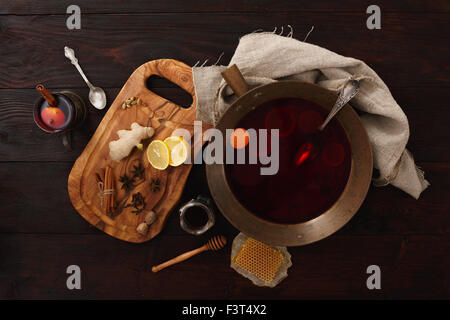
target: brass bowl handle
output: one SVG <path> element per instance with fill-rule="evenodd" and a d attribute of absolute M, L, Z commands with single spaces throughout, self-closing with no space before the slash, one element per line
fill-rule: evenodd
<path fill-rule="evenodd" d="M 239 97 L 245 94 L 249 89 L 247 84 L 242 74 L 236 65 L 236 63 L 221 73 L 224 79 L 231 88 L 237 97 Z"/>

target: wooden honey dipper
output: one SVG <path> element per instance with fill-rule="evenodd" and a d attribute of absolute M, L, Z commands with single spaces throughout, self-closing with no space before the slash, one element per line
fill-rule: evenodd
<path fill-rule="evenodd" d="M 188 259 L 204 251 L 212 250 L 217 251 L 221 249 L 226 245 L 227 241 L 225 236 L 214 236 L 203 246 L 193 250 L 189 251 L 178 256 L 161 264 L 152 267 L 152 272 L 157 272 L 163 269 L 172 265 Z"/>

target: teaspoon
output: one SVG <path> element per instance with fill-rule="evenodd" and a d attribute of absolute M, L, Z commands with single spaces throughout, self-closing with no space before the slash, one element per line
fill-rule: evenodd
<path fill-rule="evenodd" d="M 77 69 L 90 89 L 89 94 L 89 100 L 94 107 L 98 109 L 103 109 L 106 105 L 106 96 L 104 90 L 98 87 L 93 86 L 87 78 L 78 63 L 78 59 L 75 56 L 74 50 L 66 46 L 64 48 L 65 55 Z"/>

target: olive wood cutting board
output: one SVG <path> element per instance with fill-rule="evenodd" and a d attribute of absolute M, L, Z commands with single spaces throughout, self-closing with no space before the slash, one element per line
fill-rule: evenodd
<path fill-rule="evenodd" d="M 169 59 L 149 61 L 136 69 L 129 78 L 108 110 L 90 141 L 74 165 L 68 179 L 68 191 L 72 204 L 81 216 L 97 228 L 118 239 L 138 243 L 150 240 L 161 231 L 169 214 L 181 197 L 192 164 L 183 164 L 177 167 L 169 167 L 165 170 L 154 169 L 147 160 L 146 148 L 153 139 L 166 139 L 177 128 L 187 129 L 193 137 L 196 114 L 195 106 L 196 102 L 191 68 L 182 62 Z M 151 138 L 142 141 L 144 150 L 133 148 L 129 156 L 118 162 L 111 160 L 109 154 L 109 142 L 118 139 L 117 131 L 123 129 L 129 130 L 133 121 L 143 126 L 152 126 L 156 131 Z M 189 108 L 183 108 L 151 92 L 146 86 L 146 81 L 152 74 L 168 79 L 192 95 L 193 103 Z M 110 166 L 114 175 L 116 209 L 110 214 L 105 214 L 101 207 L 98 183 L 96 179 L 96 172 L 103 178 L 105 166 Z M 136 232 L 136 227 L 144 220 L 146 213 L 151 210 L 156 213 L 157 219 L 150 227 L 148 233 L 144 236 Z M 134 208 L 128 206 L 132 201 L 132 196 L 140 191 L 145 200 L 145 209 L 139 214 L 133 213 Z M 122 102 L 131 97 L 141 98 L 142 104 L 123 109 Z M 119 178 L 125 175 L 135 178 L 129 190 L 123 189 Z M 191 142 L 191 155 L 195 144 L 203 144 L 202 137 Z M 211 127 L 203 123 L 203 130 Z M 155 186 L 155 182 L 159 182 L 159 188 Z M 140 166 L 143 170 L 137 170 Z"/>

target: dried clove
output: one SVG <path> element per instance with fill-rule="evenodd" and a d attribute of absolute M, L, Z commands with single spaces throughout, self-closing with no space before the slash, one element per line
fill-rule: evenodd
<path fill-rule="evenodd" d="M 132 210 L 132 213 L 136 214 L 136 215 L 140 213 L 144 210 L 146 204 L 145 199 L 140 192 L 138 192 L 134 194 L 133 193 L 131 203 L 126 205 L 124 208 L 132 207 L 136 210 Z"/>

